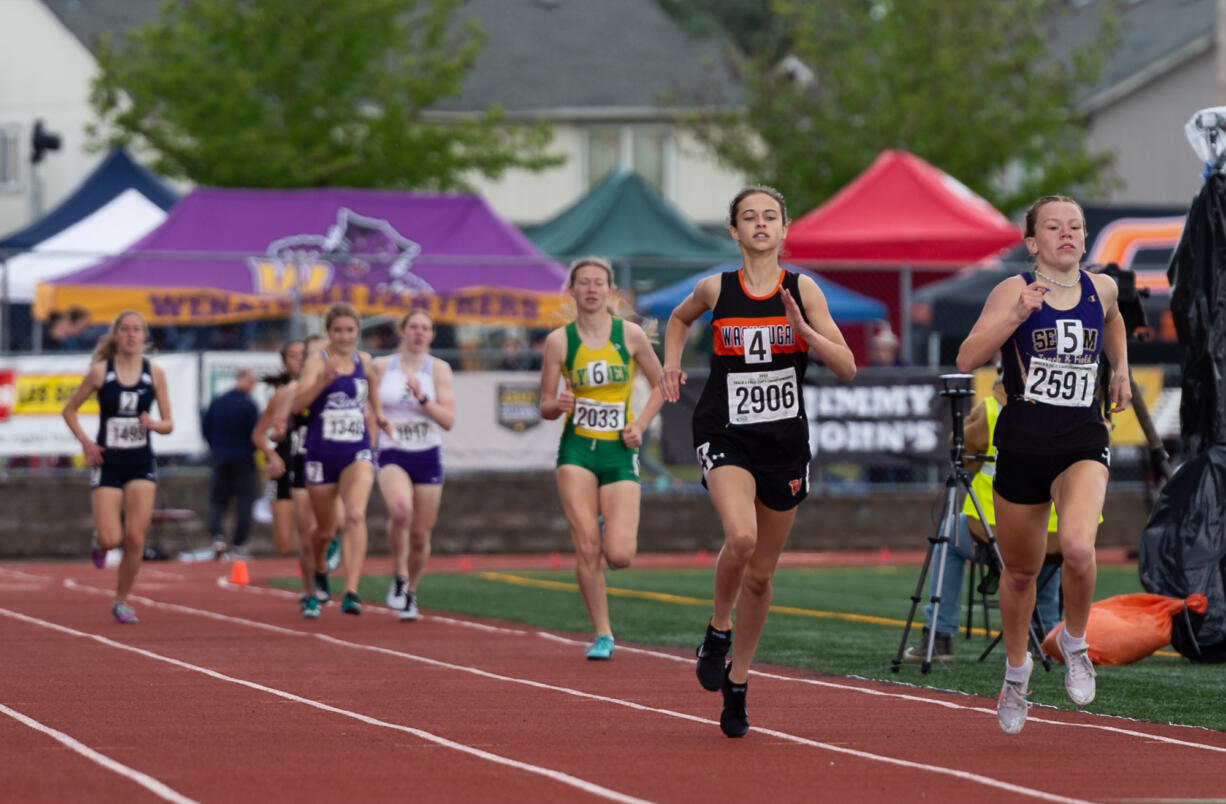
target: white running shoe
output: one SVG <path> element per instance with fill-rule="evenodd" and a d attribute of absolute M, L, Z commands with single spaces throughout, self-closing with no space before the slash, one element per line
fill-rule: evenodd
<path fill-rule="evenodd" d="M 1065 685 L 1069 696 L 1073 703 L 1079 706 L 1086 706 L 1094 700 L 1096 693 L 1096 671 L 1088 655 L 1088 648 L 1084 648 L 1070 652 L 1066 651 L 1063 641 L 1059 637 L 1057 640 L 1066 666 Z"/>
<path fill-rule="evenodd" d="M 386 603 L 388 607 L 399 612 L 406 607 L 406 593 L 407 581 L 403 578 L 395 575 L 393 581 L 389 586 L 386 597 Z"/>
<path fill-rule="evenodd" d="M 404 606 L 398 613 L 398 617 L 400 621 L 415 621 L 420 618 L 420 614 L 415 596 L 413 593 L 406 592 L 406 602 Z"/>
<path fill-rule="evenodd" d="M 1005 733 L 1011 735 L 1019 733 L 1022 729 L 1025 723 L 1030 705 L 1028 685 L 1030 673 L 1033 669 L 1033 660 L 1027 654 L 1027 672 L 1025 680 L 1018 682 L 1005 680 L 998 698 L 997 707 L 998 721 L 1001 728 Z"/>

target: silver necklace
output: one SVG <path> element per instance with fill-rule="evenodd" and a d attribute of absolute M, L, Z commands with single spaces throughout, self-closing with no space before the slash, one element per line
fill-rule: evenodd
<path fill-rule="evenodd" d="M 1079 277 L 1072 282 L 1067 283 L 1059 281 L 1053 278 L 1048 276 L 1040 271 L 1036 268 L 1034 269 L 1037 276 L 1057 286 L 1064 288 L 1073 288 L 1079 286 Z"/>

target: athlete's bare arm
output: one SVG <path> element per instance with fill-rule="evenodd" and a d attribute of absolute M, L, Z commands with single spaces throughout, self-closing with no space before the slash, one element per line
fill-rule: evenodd
<path fill-rule="evenodd" d="M 990 293 L 979 318 L 960 347 L 956 362 L 959 372 L 969 372 L 987 363 L 1020 325 L 1035 311 L 1041 307 L 1044 294 L 1048 291 L 1047 287 L 1036 282 L 1028 285 L 1019 275 L 1002 280 Z"/>
<path fill-rule="evenodd" d="M 807 316 L 802 316 L 799 307 L 786 289 L 780 290 L 789 322 L 795 334 L 803 339 L 808 346 L 809 354 L 819 360 L 845 382 L 849 382 L 857 374 L 854 357 L 841 332 L 833 320 L 824 295 L 816 283 L 810 277 L 801 275 L 798 279 L 798 289 Z"/>
<path fill-rule="evenodd" d="M 679 367 L 692 322 L 708 310 L 713 310 L 718 300 L 722 280 L 720 273 L 701 279 L 690 294 L 673 311 L 666 326 L 665 343 L 665 355 L 662 374 L 659 384 L 664 400 L 670 402 L 677 402 L 680 394 L 680 386 L 686 384 L 687 374 Z"/>
<path fill-rule="evenodd" d="M 92 364 L 83 377 L 81 382 L 62 408 L 62 415 L 70 430 L 82 446 L 86 464 L 92 467 L 102 466 L 102 453 L 105 449 L 94 442 L 81 427 L 79 419 L 79 408 L 88 398 L 100 388 L 104 380 L 106 361 L 97 361 Z"/>
<path fill-rule="evenodd" d="M 436 397 L 427 401 L 424 410 L 443 430 L 451 430 L 454 424 L 456 415 L 456 402 L 452 369 L 446 361 L 435 358 L 431 364 Z"/>
<path fill-rule="evenodd" d="M 557 328 L 546 337 L 541 375 L 540 402 L 540 411 L 543 418 L 553 420 L 573 409 L 574 397 L 565 374 L 566 337 L 565 328 Z M 559 393 L 558 384 L 560 379 L 565 381 L 565 388 Z"/>
<path fill-rule="evenodd" d="M 663 372 L 661 364 L 647 335 L 639 325 L 628 321 L 623 325 L 627 346 L 637 366 L 649 383 L 652 390 L 644 406 L 635 417 L 634 421 L 623 429 L 622 439 L 624 444 L 631 449 L 638 448 L 642 442 L 642 434 L 663 405 L 664 397 L 659 385 Z"/>
<path fill-rule="evenodd" d="M 1131 401 L 1131 384 L 1129 374 L 1126 344 L 1126 331 L 1118 306 L 1118 286 L 1109 276 L 1097 274 L 1090 274 L 1104 309 L 1104 335 L 1102 347 L 1113 371 L 1110 387 L 1111 411 L 1116 412 L 1126 409 Z"/>
<path fill-rule="evenodd" d="M 155 421 L 148 412 L 140 414 L 139 422 L 148 430 L 163 435 L 169 435 L 173 430 L 173 422 L 170 405 L 167 379 L 164 370 L 155 364 L 150 365 L 154 387 L 155 397 L 159 413 L 159 419 Z"/>

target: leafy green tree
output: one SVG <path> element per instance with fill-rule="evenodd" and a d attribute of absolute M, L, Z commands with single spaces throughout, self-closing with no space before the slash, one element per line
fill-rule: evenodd
<path fill-rule="evenodd" d="M 212 186 L 283 187 L 345 186 L 441 190 L 466 189 L 464 175 L 496 177 L 512 166 L 538 170 L 561 161 L 545 151 L 553 135 L 545 125 L 511 126 L 497 107 L 470 116 L 429 117 L 426 111 L 443 99 L 458 95 L 484 38 L 475 22 L 460 24 L 454 19 L 459 0 L 166 0 L 156 21 L 127 32 L 121 41 L 105 40 L 98 53 L 99 70 L 90 99 L 102 122 L 92 131 L 95 143 L 147 146 L 156 156 L 155 169 L 162 174 Z"/>
<path fill-rule="evenodd" d="M 796 211 L 812 209 L 849 182 L 884 148 L 903 148 L 931 162 L 966 183 L 1005 213 L 1014 213 L 1043 193 L 1097 194 L 1115 186 L 1111 154 L 1093 152 L 1087 145 L 1086 122 L 1074 105 L 1080 88 L 1092 85 L 1118 38 L 1118 27 L 1104 11 L 1102 35 L 1094 46 L 1072 54 L 1050 52 L 1051 31 L 1059 24 L 1064 3 L 1053 0 L 773 0 L 772 9 L 788 32 L 784 60 L 775 46 L 745 57 L 745 109 L 694 120 L 698 134 L 726 164 L 782 191 Z"/>

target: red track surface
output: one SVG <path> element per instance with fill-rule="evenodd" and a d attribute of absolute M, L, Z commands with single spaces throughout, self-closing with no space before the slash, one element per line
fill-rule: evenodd
<path fill-rule="evenodd" d="M 751 733 L 743 740 L 726 740 L 717 728 L 720 696 L 700 690 L 685 652 L 619 645 L 611 663 L 585 662 L 581 640 L 527 628 L 438 616 L 401 624 L 383 607 L 368 604 L 362 617 L 343 616 L 331 605 L 317 623 L 300 619 L 294 595 L 261 586 L 261 579 L 294 572 L 287 561 L 255 561 L 250 588 L 218 584 L 223 564 L 149 564 L 140 572 L 133 601 L 142 623 L 127 628 L 112 622 L 108 609 L 115 572 L 79 565 L 0 565 L 0 791 L 11 801 L 312 801 L 393 797 L 429 801 L 901 801 L 1137 801 L 1206 799 L 1221 795 L 1226 733 L 1142 723 L 1035 707 L 1023 734 L 1009 738 L 997 728 L 993 700 L 767 668 L 750 678 Z M 116 763 L 106 767 L 86 755 L 91 751 Z M 48 729 L 76 741 L 70 749 Z M 472 559 L 474 570 L 496 563 Z"/>

